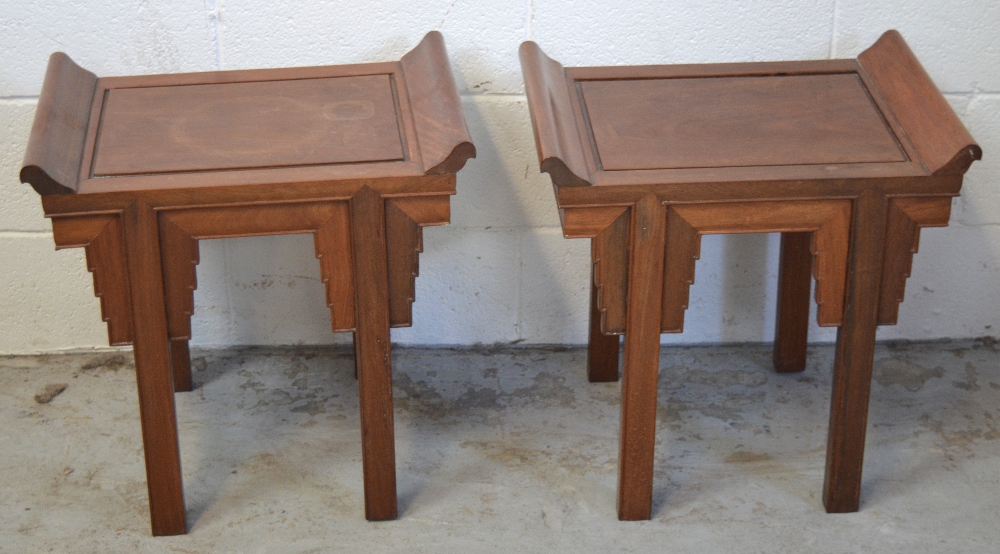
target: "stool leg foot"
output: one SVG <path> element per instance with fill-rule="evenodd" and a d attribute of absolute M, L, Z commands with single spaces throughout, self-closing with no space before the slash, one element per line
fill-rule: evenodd
<path fill-rule="evenodd" d="M 171 339 L 170 344 L 171 365 L 173 376 L 174 392 L 188 392 L 193 390 L 193 383 L 191 373 L 189 344 L 187 339 Z"/>
<path fill-rule="evenodd" d="M 781 234 L 780 266 L 779 270 L 777 312 L 773 360 L 775 369 L 779 372 L 796 372 L 804 370 L 806 362 L 806 351 L 808 336 L 812 256 L 810 249 L 811 233 L 803 232 L 787 232 Z"/>
<path fill-rule="evenodd" d="M 167 331 L 167 323 L 159 246 L 157 216 L 152 207 L 136 202 L 127 207 L 122 215 L 134 327 L 133 341 L 151 517 L 153 536 L 186 534 L 185 512 L 174 399 L 174 388 L 170 365 L 171 351 Z"/>
<path fill-rule="evenodd" d="M 844 318 L 843 324 L 838 331 L 833 377 L 833 386 L 823 498 L 827 512 L 856 512 L 859 507 L 868 409 L 878 312 L 881 269 L 885 239 L 886 199 L 879 191 L 866 191 L 854 202 Z"/>
<path fill-rule="evenodd" d="M 665 210 L 655 195 L 651 194 L 637 201 L 632 210 L 626 324 L 624 344 L 624 368 L 622 380 L 622 395 L 618 493 L 618 512 L 620 520 L 643 520 L 651 518 L 656 416 L 663 266 L 664 262 Z"/>
<path fill-rule="evenodd" d="M 397 518 L 397 500 L 395 466 L 390 341 L 390 331 L 386 237 L 383 200 L 375 191 L 364 185 L 351 199 L 351 211 L 356 315 L 355 352 L 360 400 L 366 519 L 371 520 L 387 520 Z"/>
<path fill-rule="evenodd" d="M 598 304 L 598 291 L 592 275 L 590 307 L 589 335 L 587 365 L 588 369 L 588 378 L 590 382 L 616 382 L 619 377 L 619 337 L 615 335 L 606 335 L 601 332 L 601 315 Z"/>

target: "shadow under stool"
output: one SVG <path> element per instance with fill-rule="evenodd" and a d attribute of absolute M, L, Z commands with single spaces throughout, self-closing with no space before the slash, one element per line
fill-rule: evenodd
<path fill-rule="evenodd" d="M 187 532 L 173 392 L 192 389 L 188 345 L 200 239 L 300 233 L 313 233 L 334 332 L 353 331 L 360 403 L 366 517 L 371 520 L 393 519 L 397 514 L 389 326 L 410 326 L 422 226 L 448 224 L 457 173 L 474 153 L 440 32 L 433 32 L 399 61 L 351 65 L 98 78 L 58 52 L 50 58 L 21 175 L 41 195 L 45 214 L 51 219 L 57 248 L 84 247 L 112 345 L 133 344 L 153 535 L 173 535 Z"/>
<path fill-rule="evenodd" d="M 890 30 L 855 60 L 609 67 L 563 67 L 532 42 L 521 44 L 520 57 L 541 169 L 551 175 L 565 237 L 592 239 L 592 283 L 588 369 L 590 381 L 617 381 L 619 336 L 624 333 L 618 496 L 619 519 L 638 520 L 651 518 L 660 334 L 681 332 L 702 234 L 781 232 L 781 254 L 774 362 L 778 372 L 801 371 L 805 365 L 811 275 L 815 275 L 819 325 L 838 326 L 823 500 L 828 513 L 858 511 L 876 326 L 895 324 L 921 227 L 947 226 L 952 197 L 959 195 L 964 172 L 983 154 L 899 34 Z"/>

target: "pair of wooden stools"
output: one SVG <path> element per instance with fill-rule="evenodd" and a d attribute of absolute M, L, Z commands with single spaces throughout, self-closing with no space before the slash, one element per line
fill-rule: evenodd
<path fill-rule="evenodd" d="M 552 175 L 565 236 L 592 238 L 593 275 L 588 369 L 591 381 L 617 381 L 619 334 L 625 334 L 618 500 L 620 519 L 650 518 L 660 332 L 680 332 L 702 233 L 782 232 L 775 366 L 780 372 L 804 369 L 811 274 L 815 276 L 819 324 L 838 326 L 824 499 L 828 512 L 857 511 L 876 325 L 894 323 L 920 227 L 947 225 L 951 200 L 979 149 L 898 34 L 890 31 L 856 60 L 673 66 L 563 68 L 530 42 L 521 45 L 521 62 L 542 171 Z M 422 226 L 448 223 L 457 172 L 474 153 L 440 33 L 433 32 L 398 62 L 326 67 L 98 78 L 57 53 L 50 60 L 20 178 L 39 191 L 58 248 L 84 247 L 112 344 L 134 346 L 153 534 L 183 534 L 186 528 L 173 392 L 192 389 L 188 350 L 199 239 L 312 232 L 335 331 L 354 331 L 360 398 L 366 517 L 375 520 L 397 517 L 389 328 L 409 325 Z"/>

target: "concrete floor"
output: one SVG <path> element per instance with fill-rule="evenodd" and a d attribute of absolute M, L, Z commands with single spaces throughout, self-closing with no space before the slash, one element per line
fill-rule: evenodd
<path fill-rule="evenodd" d="M 1000 542 L 1000 355 L 993 340 L 879 346 L 877 350 L 861 512 L 828 516 L 820 506 L 833 346 L 811 347 L 809 367 L 803 374 L 775 375 L 767 346 L 672 347 L 662 349 L 653 520 L 619 523 L 615 514 L 620 385 L 587 383 L 583 348 L 398 349 L 394 351 L 397 461 L 400 519 L 370 524 L 363 519 L 357 391 L 350 350 L 313 348 L 212 350 L 194 352 L 196 391 L 177 395 L 189 530 L 188 536 L 150 538 L 134 375 L 129 354 L 106 353 L 0 358 L 0 552 L 394 552 L 998 552 Z M 69 386 L 48 404 L 37 403 L 34 396 L 56 382 Z"/>

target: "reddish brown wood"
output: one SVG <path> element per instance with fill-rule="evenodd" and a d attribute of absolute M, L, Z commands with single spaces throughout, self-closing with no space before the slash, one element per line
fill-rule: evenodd
<path fill-rule="evenodd" d="M 422 227 L 427 226 L 437 226 L 447 224 L 450 220 L 450 195 L 426 195 L 422 196 L 395 197 L 390 200 L 393 205 Z"/>
<path fill-rule="evenodd" d="M 358 370 L 357 351 L 356 346 L 354 350 L 353 363 L 353 375 L 356 381 L 358 378 Z M 352 344 L 356 345 L 357 338 L 356 333 L 352 332 Z"/>
<path fill-rule="evenodd" d="M 187 339 L 170 339 L 170 347 L 171 367 L 175 392 L 190 392 L 193 388 L 193 382 L 191 373 L 189 344 Z"/>
<path fill-rule="evenodd" d="M 688 306 L 689 298 L 689 287 L 694 283 L 695 263 L 700 257 L 700 233 L 672 207 L 667 212 L 666 233 L 668 237 L 665 248 L 665 274 L 662 280 L 661 309 L 661 316 L 660 320 L 661 332 L 674 332 L 678 333 L 683 331 L 684 313 Z"/>
<path fill-rule="evenodd" d="M 621 430 L 618 490 L 618 512 L 620 520 L 643 520 L 651 517 L 659 352 L 659 310 L 664 262 L 665 211 L 656 195 L 650 194 L 637 202 L 632 208 L 627 321 L 624 342 L 624 368 L 622 382 Z"/>
<path fill-rule="evenodd" d="M 591 317 L 591 347 L 594 353 L 606 351 L 595 322 L 603 309 L 606 323 L 613 303 L 605 304 L 603 281 L 626 269 L 627 300 L 619 502 L 621 518 L 648 518 L 651 492 L 658 332 L 681 332 L 702 233 L 784 232 L 775 365 L 780 371 L 800 370 L 804 365 L 810 267 L 815 277 L 819 324 L 840 325 L 824 499 L 830 512 L 857 509 L 876 322 L 894 322 L 920 224 L 943 225 L 947 222 L 946 202 L 960 191 L 963 171 L 982 154 L 897 33 L 890 32 L 857 60 L 661 66 L 564 68 L 531 43 L 521 45 L 521 61 L 541 169 L 552 176 L 565 237 L 594 237 L 595 276 Z M 633 216 L 630 243 L 601 240 L 617 216 L 628 209 Z M 657 204 L 657 221 L 635 227 L 650 211 Z M 608 253 L 616 249 L 632 254 L 617 259 Z M 649 310 L 652 298 L 660 301 L 660 310 Z M 657 239 L 641 234 L 657 228 Z"/>
<path fill-rule="evenodd" d="M 376 178 L 322 179 L 314 175 L 301 182 L 291 181 L 272 183 L 253 176 L 260 173 L 269 174 L 270 169 L 257 172 L 235 171 L 217 173 L 249 179 L 247 183 L 240 184 L 234 179 L 225 179 L 226 186 L 202 186 L 197 182 L 163 182 L 164 188 L 151 191 L 140 190 L 125 194 L 97 194 L 92 190 L 73 195 L 50 195 L 41 197 L 46 215 L 63 216 L 115 212 L 122 210 L 130 197 L 142 198 L 158 210 L 223 205 L 274 204 L 317 201 L 317 199 L 347 201 L 359 188 L 377 182 L 379 193 L 394 197 L 417 195 L 454 195 L 456 176 L 452 175 L 427 175 L 417 179 L 410 176 Z M 111 182 L 128 181 L 132 177 L 117 177 L 98 180 Z M 303 176 L 293 169 L 288 169 L 290 177 Z M 357 172 L 364 165 L 353 166 Z M 311 168 L 322 173 L 322 168 Z"/>
<path fill-rule="evenodd" d="M 797 372 L 805 369 L 812 270 L 812 256 L 810 251 L 811 233 L 801 232 L 783 232 L 781 238 L 777 310 L 773 362 L 777 372 Z"/>
<path fill-rule="evenodd" d="M 467 132 L 460 99 L 454 86 L 454 82 L 441 33 L 433 30 L 411 51 L 401 58 L 400 63 L 407 87 L 408 98 L 412 105 L 411 113 L 414 121 L 416 138 L 420 145 L 421 162 L 424 172 L 428 174 L 455 173 L 461 169 L 469 158 L 475 157 L 475 149 Z"/>
<path fill-rule="evenodd" d="M 624 333 L 626 325 L 626 303 L 628 288 L 628 255 L 630 210 L 624 209 L 607 227 L 594 237 L 592 244 L 592 254 L 593 276 L 597 290 L 597 306 L 600 312 L 599 329 L 600 333 L 618 335 Z"/>
<path fill-rule="evenodd" d="M 930 173 L 963 175 L 974 160 L 982 159 L 982 151 L 956 115 L 898 32 L 890 29 L 874 45 L 859 55 L 858 61 L 888 104 L 892 112 L 906 130 L 907 135 Z"/>
<path fill-rule="evenodd" d="M 85 248 L 88 270 L 93 273 L 95 295 L 100 298 L 101 303 L 102 319 L 108 324 L 109 344 L 113 346 L 120 346 L 132 344 L 134 335 L 132 319 L 132 301 L 130 297 L 131 286 L 127 268 L 125 262 L 125 247 L 123 231 L 120 219 L 112 216 L 103 228 Z"/>
<path fill-rule="evenodd" d="M 143 285 L 130 287 L 134 329 L 133 346 L 137 380 L 153 536 L 174 535 L 187 533 L 174 400 L 174 387 L 170 364 L 171 357 L 169 345 L 156 214 L 151 207 L 140 202 L 132 202 L 122 214 L 129 282 Z"/>
<path fill-rule="evenodd" d="M 560 210 L 560 217 L 565 237 L 570 238 L 593 238 L 597 237 L 626 213 L 629 206 L 625 205 L 574 207 Z"/>
<path fill-rule="evenodd" d="M 210 170 L 392 161 L 404 159 L 390 75 L 364 75 L 352 77 L 196 85 L 177 87 L 146 87 L 109 90 L 104 104 L 98 146 L 92 170 L 94 176 L 149 174 Z"/>
<path fill-rule="evenodd" d="M 853 512 L 859 510 L 861 478 L 877 317 L 879 290 L 885 235 L 886 197 L 874 187 L 860 195 L 854 202 L 849 266 L 850 278 L 848 284 L 844 323 L 838 331 L 834 368 L 830 423 L 828 438 L 826 472 L 824 487 L 824 504 L 828 512 Z"/>
<path fill-rule="evenodd" d="M 600 307 L 600 289 L 595 279 L 597 269 L 595 265 L 592 275 L 590 306 L 589 335 L 587 357 L 588 381 L 593 382 L 616 382 L 619 378 L 619 351 L 620 341 L 618 335 L 607 335 L 603 333 L 601 321 L 603 313 Z"/>
<path fill-rule="evenodd" d="M 688 288 L 694 281 L 695 261 L 699 255 L 701 234 L 764 232 L 812 232 L 811 253 L 817 259 L 813 267 L 817 282 L 816 293 L 819 325 L 831 326 L 840 324 L 842 317 L 850 210 L 850 202 L 844 200 L 828 199 L 809 201 L 769 201 L 671 205 L 668 219 L 667 269 L 664 281 L 663 310 L 663 332 L 681 332 L 683 327 L 683 314 L 688 302 Z"/>
<path fill-rule="evenodd" d="M 385 216 L 386 232 L 391 236 L 400 238 L 388 245 L 388 280 L 390 321 L 392 326 L 407 326 L 411 324 L 411 307 L 415 297 L 415 278 L 419 273 L 418 258 L 421 248 L 420 226 L 395 204 L 391 200 L 385 202 Z"/>
<path fill-rule="evenodd" d="M 613 382 L 619 379 L 619 335 L 624 333 L 626 328 L 626 304 L 628 289 L 628 248 L 630 233 L 631 209 L 619 210 L 618 216 L 592 239 L 592 273 L 588 352 L 588 377 L 591 382 Z M 598 221 L 604 221 L 602 216 Z"/>
<path fill-rule="evenodd" d="M 573 108 L 563 66 L 543 53 L 537 44 L 529 41 L 521 44 L 519 53 L 538 154 L 542 171 L 549 172 L 560 185 L 581 186 L 589 185 L 581 140 L 572 112 Z"/>
<path fill-rule="evenodd" d="M 351 240 L 350 207 L 348 202 L 337 202 L 329 206 L 332 210 L 330 217 L 317 228 L 314 235 L 315 253 L 320 262 L 321 277 L 326 287 L 326 300 L 331 312 L 331 324 L 334 332 L 354 330 L 355 326 L 355 289 L 353 272 L 348 269 L 354 266 L 354 254 Z"/>
<path fill-rule="evenodd" d="M 50 57 L 45 79 L 36 109 L 36 114 L 20 175 L 21 183 L 30 183 L 40 195 L 74 193 L 78 187 L 78 174 L 96 86 L 97 77 L 77 65 L 65 54 L 57 52 Z"/>
<path fill-rule="evenodd" d="M 395 519 L 397 514 L 390 349 L 388 280 L 385 211 L 382 199 L 377 192 L 364 186 L 351 200 L 352 241 L 355 252 L 365 252 L 364 256 L 355 256 L 353 269 L 356 286 L 356 320 L 355 347 L 360 399 L 366 518 L 370 520 Z"/>
<path fill-rule="evenodd" d="M 946 226 L 950 215 L 951 197 L 904 197 L 890 199 L 889 204 L 886 235 L 887 245 L 882 274 L 882 290 L 879 309 L 879 325 L 895 324 L 898 317 L 899 305 L 904 299 L 905 283 L 910 274 L 913 256 L 918 251 L 920 228 Z"/>
<path fill-rule="evenodd" d="M 604 171 L 683 168 L 891 162 L 905 161 L 905 156 L 879 115 L 856 73 L 814 75 L 623 80 L 582 81 L 578 84 L 593 133 L 598 166 Z"/>
<path fill-rule="evenodd" d="M 195 238 L 173 220 L 170 212 L 160 212 L 159 217 L 160 246 L 163 259 L 163 270 L 169 334 L 172 339 L 191 339 L 190 319 L 194 312 L 194 292 L 197 287 L 196 267 L 200 260 L 198 242 Z"/>
<path fill-rule="evenodd" d="M 85 87 L 69 78 L 54 78 L 49 95 L 72 97 L 79 115 L 69 130 L 50 131 L 49 120 L 69 120 L 65 101 L 45 103 L 38 119 L 40 130 L 31 136 L 22 179 L 48 194 L 78 192 L 85 193 L 197 188 L 261 184 L 283 185 L 338 180 L 425 176 L 431 174 L 454 174 L 474 153 L 440 35 L 431 33 L 405 61 L 355 65 L 100 78 Z M 74 151 L 63 172 L 55 171 L 55 161 L 42 159 L 34 153 Z M 140 156 L 132 156 L 135 139 L 146 139 L 161 146 Z M 62 54 L 49 63 L 55 76 L 65 73 Z M 187 121 L 189 125 L 155 130 L 173 117 Z M 349 93 L 354 96 L 340 101 L 323 97 L 324 87 L 332 94 Z M 218 108 L 203 117 L 193 112 L 216 102 Z M 288 101 L 287 96 L 301 95 L 306 107 Z M 116 179 L 99 178 L 104 173 L 120 175 Z M 274 142 L 268 150 L 261 138 L 269 138 Z M 144 125 L 121 124 L 124 118 Z M 212 147 L 218 140 L 228 148 Z M 319 140 L 317 133 L 333 135 Z"/>
<path fill-rule="evenodd" d="M 53 57 L 21 176 L 39 190 L 58 247 L 85 247 L 113 344 L 134 343 L 154 535 L 184 533 L 185 527 L 173 392 L 191 389 L 189 343 L 199 239 L 312 232 L 334 331 L 355 331 L 360 377 L 366 513 L 373 520 L 396 516 L 389 339 L 390 297 L 404 299 L 395 324 L 409 324 L 417 254 L 422 248 L 420 226 L 447 224 L 456 171 L 474 154 L 440 35 L 433 33 L 403 62 L 324 67 L 102 78 L 96 79 L 59 55 Z M 386 230 L 386 209 L 393 224 Z"/>

